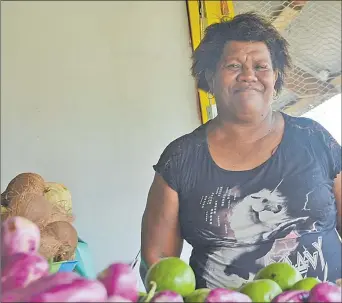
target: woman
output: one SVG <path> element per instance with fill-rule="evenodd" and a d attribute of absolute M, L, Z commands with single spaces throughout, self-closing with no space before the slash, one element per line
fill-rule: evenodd
<path fill-rule="evenodd" d="M 341 242 L 336 230 L 341 222 L 341 147 L 323 127 L 316 122 L 307 118 L 293 117 L 271 109 L 272 101 L 283 85 L 285 69 L 291 64 L 286 43 L 273 26 L 254 14 L 249 13 L 236 16 L 230 21 L 209 26 L 203 40 L 194 53 L 192 70 L 200 88 L 214 95 L 217 103 L 218 116 L 193 131 L 170 143 L 166 148 L 154 168 L 156 173 L 150 189 L 142 224 L 142 258 L 141 273 L 163 257 L 180 256 L 183 238 L 193 246 L 190 263 L 196 275 L 197 287 L 237 287 L 252 279 L 259 269 L 273 262 L 288 262 L 297 267 L 302 275 L 333 281 L 341 277 Z"/>

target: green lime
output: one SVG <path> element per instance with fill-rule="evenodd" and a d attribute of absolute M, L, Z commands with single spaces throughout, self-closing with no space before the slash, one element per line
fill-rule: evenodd
<path fill-rule="evenodd" d="M 151 288 L 151 282 L 153 281 L 157 283 L 156 290 L 157 292 L 165 290 L 170 290 L 178 293 L 184 297 L 192 293 L 195 289 L 196 284 L 195 275 L 192 269 L 189 265 L 179 258 L 175 257 L 162 258 L 159 262 L 158 262 L 151 266 L 146 275 L 145 280 L 145 285 L 148 289 L 148 292 Z"/>
<path fill-rule="evenodd" d="M 187 303 L 203 303 L 211 290 L 212 289 L 204 288 L 199 288 L 201 289 L 197 289 L 190 294 L 184 298 L 184 302 Z"/>
<path fill-rule="evenodd" d="M 294 290 L 299 290 L 310 291 L 313 287 L 321 282 L 319 279 L 311 277 L 307 277 L 299 281 L 293 285 L 291 289 Z"/>
<path fill-rule="evenodd" d="M 250 297 L 253 303 L 254 302 L 270 302 L 278 295 L 282 292 L 282 290 L 278 284 L 272 280 L 266 279 L 261 279 L 249 282 L 242 286 L 239 290 L 239 292 L 244 294 Z"/>
<path fill-rule="evenodd" d="M 291 289 L 294 284 L 303 279 L 302 275 L 300 273 L 296 268 L 289 264 L 284 262 L 277 263 L 273 263 L 265 267 L 258 272 L 253 280 L 265 279 L 269 279 L 274 281 L 280 286 L 283 291 Z"/>

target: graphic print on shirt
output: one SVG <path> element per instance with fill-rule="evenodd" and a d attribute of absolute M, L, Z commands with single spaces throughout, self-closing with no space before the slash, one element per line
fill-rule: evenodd
<path fill-rule="evenodd" d="M 283 260 L 295 266 L 305 275 L 310 266 L 317 268 L 318 257 L 325 260 L 321 249 L 322 239 L 312 244 L 312 248 L 317 250 L 311 256 L 308 251 L 302 255 L 297 251 L 297 263 L 293 264 L 289 257 L 298 247 L 297 239 L 303 233 L 317 230 L 316 223 L 309 219 L 309 196 L 311 192 L 307 193 L 303 199 L 301 208 L 306 216 L 296 216 L 289 214 L 287 198 L 280 192 L 279 187 L 284 180 L 282 179 L 274 189 L 263 189 L 242 198 L 239 187 L 227 188 L 220 187 L 208 197 L 202 197 L 200 205 L 203 211 L 207 228 L 201 230 L 202 236 L 208 238 L 215 243 L 217 248 L 210 252 L 212 257 L 207 260 L 205 265 L 206 269 L 203 276 L 208 282 L 208 287 L 222 286 L 239 287 L 244 283 L 252 279 L 257 271 L 263 267 L 277 260 Z M 328 271 L 325 263 L 322 270 Z M 234 273 L 239 272 L 239 277 Z"/>
<path fill-rule="evenodd" d="M 238 187 L 231 188 L 227 187 L 224 191 L 222 186 L 209 196 L 202 196 L 200 203 L 201 208 L 204 212 L 204 218 L 209 228 L 200 232 L 208 234 L 203 236 L 225 240 L 223 244 L 227 243 L 230 248 L 234 242 L 237 245 L 251 245 L 263 241 L 275 238 L 279 238 L 279 233 L 283 233 L 284 238 L 289 232 L 289 230 L 296 230 L 297 225 L 303 226 L 307 224 L 306 230 L 312 230 L 316 223 L 306 224 L 310 216 L 293 217 L 288 213 L 287 200 L 278 189 L 283 180 L 281 180 L 277 186 L 272 190 L 264 189 L 241 198 L 241 193 Z M 303 201 L 303 210 L 308 211 L 308 193 Z M 220 237 L 216 234 L 212 233 L 210 227 L 217 228 Z"/>
<path fill-rule="evenodd" d="M 326 281 L 328 273 L 328 265 L 324 258 L 324 254 L 322 249 L 323 245 L 323 237 L 317 237 L 317 241 L 314 241 L 309 248 L 308 250 L 303 244 L 301 248 L 302 252 L 297 249 L 299 244 L 298 241 L 298 235 L 293 232 L 283 239 L 276 239 L 271 249 L 265 256 L 262 260 L 256 260 L 264 266 L 277 262 L 285 262 L 290 264 L 294 266 L 301 273 L 304 278 L 306 278 L 309 270 L 311 268 L 315 271 L 321 272 L 323 277 L 322 281 Z M 295 262 L 291 261 L 289 257 L 291 253 L 295 251 L 296 249 L 297 251 L 295 255 Z M 309 252 L 313 250 L 313 253 Z"/>

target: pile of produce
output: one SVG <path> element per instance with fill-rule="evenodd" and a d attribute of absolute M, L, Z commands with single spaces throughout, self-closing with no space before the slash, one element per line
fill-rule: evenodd
<path fill-rule="evenodd" d="M 311 278 L 303 278 L 295 268 L 285 263 L 274 263 L 260 270 L 255 277 L 255 280 L 247 283 L 237 290 L 221 288 L 211 289 L 195 289 L 195 276 L 190 266 L 180 259 L 172 257 L 163 259 L 151 267 L 147 273 L 145 283 L 148 287 L 148 293 L 139 293 L 137 276 L 129 264 L 121 263 L 113 263 L 100 273 L 96 279 L 87 279 L 73 272 L 58 272 L 50 275 L 47 260 L 39 253 L 40 241 L 40 230 L 37 225 L 23 217 L 15 216 L 7 219 L 2 223 L 1 236 L 1 302 L 149 302 L 153 303 L 160 302 L 272 302 L 341 302 L 342 295 L 340 286 L 331 282 L 324 282 Z"/>
<path fill-rule="evenodd" d="M 286 263 L 274 263 L 260 270 L 252 281 L 247 283 L 238 289 L 219 288 L 213 289 L 196 289 L 195 276 L 191 267 L 179 258 L 171 257 L 163 259 L 151 267 L 146 276 L 147 293 L 138 293 L 138 277 L 129 264 L 114 263 L 109 266 L 94 279 L 82 277 L 74 272 L 59 272 L 51 274 L 49 262 L 68 261 L 74 259 L 78 238 L 77 232 L 73 226 L 71 194 L 67 188 L 61 184 L 45 181 L 42 176 L 34 173 L 23 173 L 16 176 L 1 195 L 1 217 L 2 221 L 1 238 L 1 302 L 167 302 L 272 302 L 342 302 L 341 278 L 336 283 L 320 281 L 311 277 L 305 278 L 293 267 Z"/>
<path fill-rule="evenodd" d="M 336 283 L 328 282 L 322 282 L 315 278 L 309 277 L 303 278 L 296 268 L 287 263 L 274 263 L 263 268 L 256 275 L 253 281 L 248 282 L 238 289 L 219 288 L 213 289 L 201 288 L 203 289 L 195 289 L 195 277 L 190 266 L 180 259 L 172 257 L 163 259 L 151 267 L 147 273 L 145 284 L 149 286 L 148 290 L 151 291 L 145 297 L 149 298 L 154 291 L 158 292 L 155 296 L 158 300 L 157 302 L 184 302 L 188 303 L 197 302 L 207 303 L 214 302 L 271 302 L 275 303 L 282 302 L 342 302 L 342 294 L 339 279 Z M 141 302 L 145 302 L 143 297 Z"/>
<path fill-rule="evenodd" d="M 72 225 L 74 219 L 72 214 L 71 195 L 68 189 L 61 184 L 50 182 L 46 182 L 40 174 L 32 173 L 21 173 L 11 180 L 6 189 L 1 195 L 1 219 L 3 220 L 19 216 L 30 220 L 38 226 L 41 238 L 38 250 L 40 254 L 51 262 L 68 261 L 74 258 L 78 240 L 77 230 Z"/>
<path fill-rule="evenodd" d="M 2 223 L 1 236 L 1 302 L 135 302 L 138 300 L 137 281 L 136 275 L 128 264 L 114 264 L 109 267 L 99 275 L 98 279 L 93 280 L 82 277 L 74 272 L 58 272 L 50 275 L 49 266 L 47 259 L 40 254 L 38 250 L 40 246 L 40 231 L 37 225 L 25 218 L 16 216 L 5 219 Z"/>

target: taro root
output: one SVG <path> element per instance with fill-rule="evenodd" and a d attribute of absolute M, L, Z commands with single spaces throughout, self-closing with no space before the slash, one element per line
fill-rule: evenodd
<path fill-rule="evenodd" d="M 69 223 L 65 221 L 57 221 L 49 224 L 42 230 L 41 235 L 41 245 L 39 251 L 39 253 L 48 259 L 53 259 L 54 262 L 65 261 L 72 259 L 75 253 L 78 242 L 78 236 L 75 228 Z"/>
<path fill-rule="evenodd" d="M 73 222 L 73 216 L 65 213 L 64 209 L 60 206 L 51 204 L 48 200 L 42 196 L 36 194 L 30 193 L 24 193 L 13 198 L 7 209 L 7 217 L 20 216 L 25 218 L 31 221 L 37 225 L 41 230 L 45 228 L 48 224 L 53 222 L 60 221 Z"/>
<path fill-rule="evenodd" d="M 51 204 L 41 195 L 32 193 L 25 192 L 13 198 L 10 203 L 7 210 L 8 216 L 12 217 L 17 216 L 23 217 L 31 221 L 37 225 L 41 229 L 45 227 L 49 222 L 53 214 L 53 208 Z"/>
<path fill-rule="evenodd" d="M 53 182 L 45 182 L 44 196 L 47 200 L 53 204 L 58 206 L 68 214 L 72 214 L 72 205 L 71 194 L 69 190 L 62 184 Z"/>
<path fill-rule="evenodd" d="M 64 261 L 69 260 L 74 257 L 78 241 L 77 233 L 75 229 L 71 224 L 74 220 L 71 207 L 71 195 L 67 188 L 61 184 L 52 182 L 45 182 L 43 178 L 39 175 L 34 173 L 23 173 L 16 176 L 8 185 L 1 197 L 1 219 L 16 217 L 21 217 L 30 221 L 36 225 L 40 231 L 41 239 L 39 253 L 47 259 L 55 261 Z"/>
<path fill-rule="evenodd" d="M 45 182 L 43 178 L 39 174 L 33 173 L 21 173 L 11 180 L 6 189 L 1 195 L 1 205 L 6 207 L 10 205 L 12 199 L 20 195 L 27 193 L 32 193 L 38 195 L 43 196 L 45 186 Z"/>

